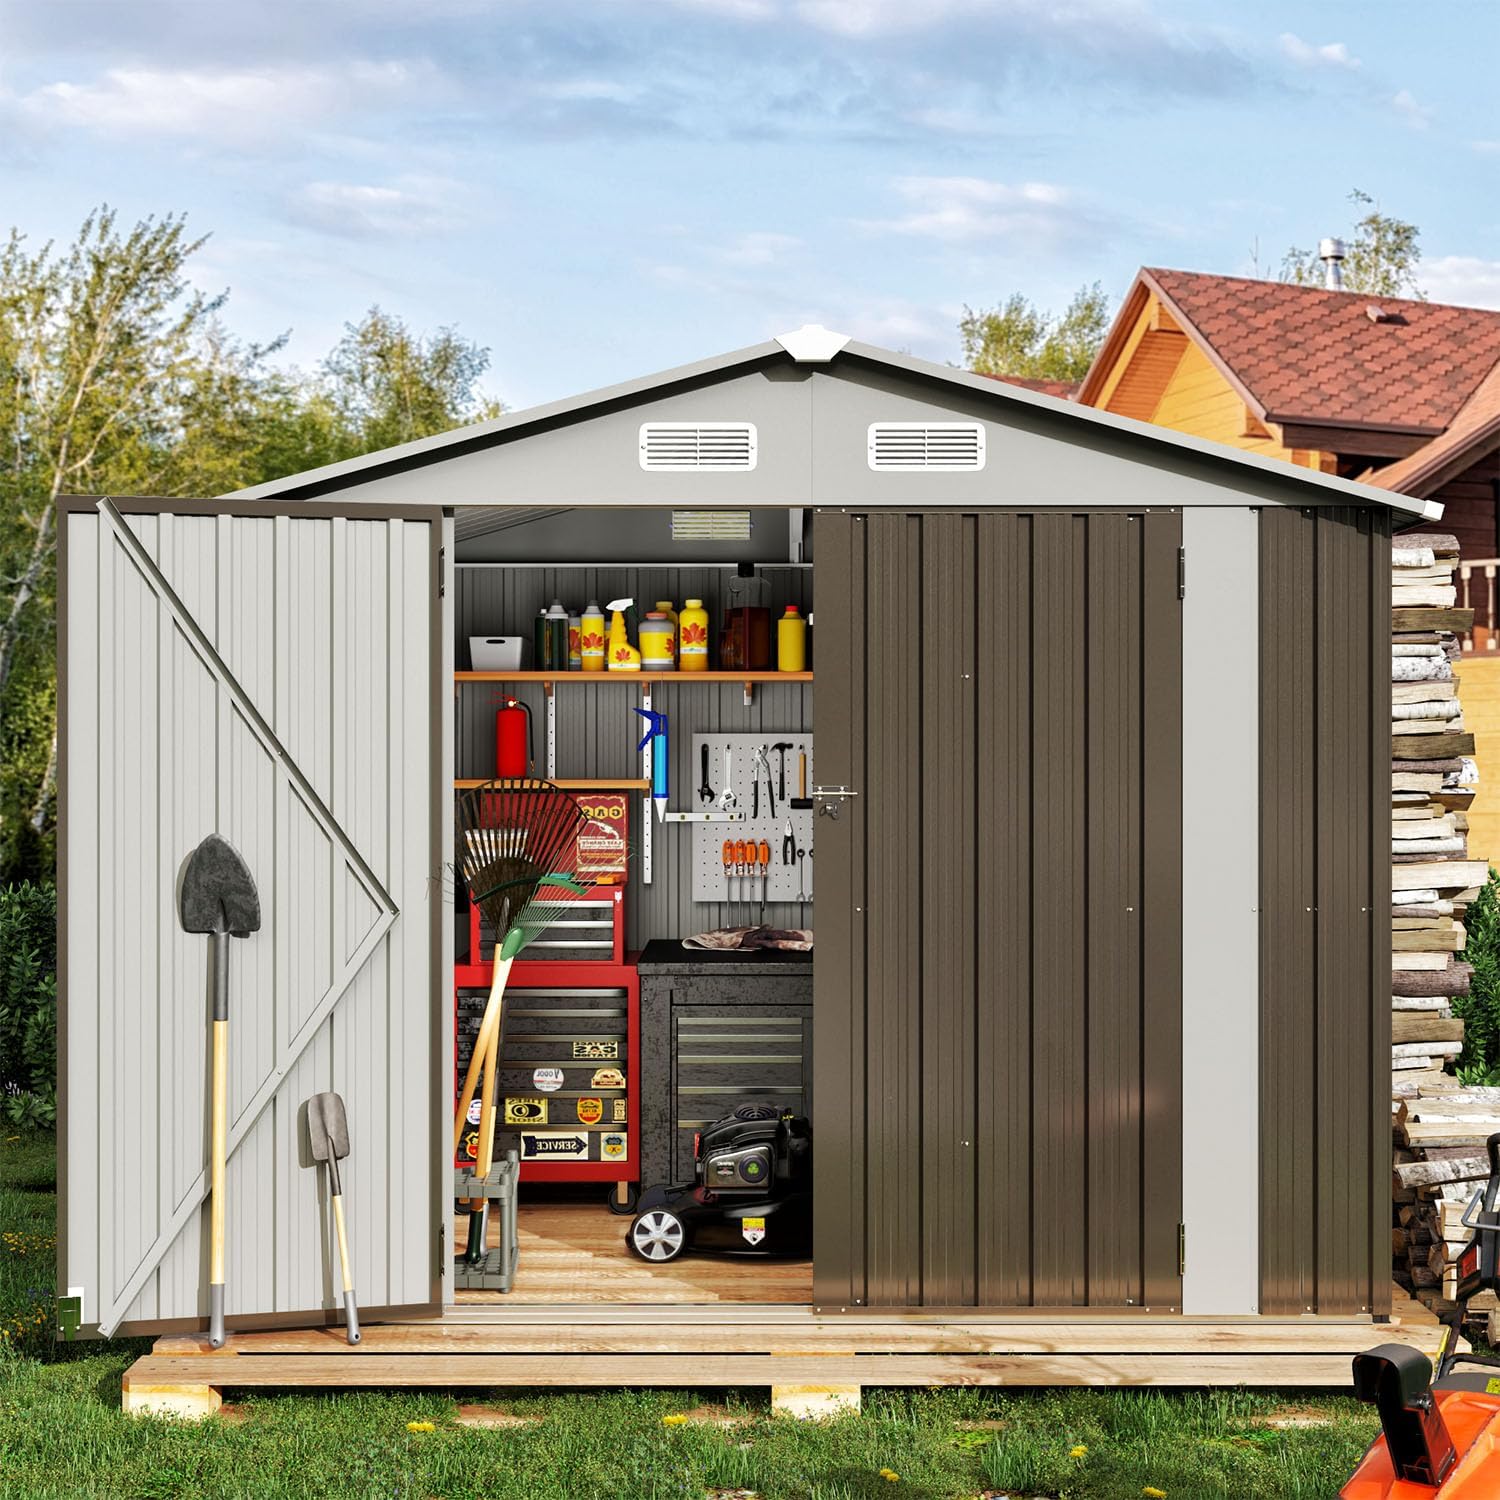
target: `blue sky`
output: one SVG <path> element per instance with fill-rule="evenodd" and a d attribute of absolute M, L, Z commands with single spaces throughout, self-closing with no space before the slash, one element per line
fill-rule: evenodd
<path fill-rule="evenodd" d="M 1421 226 L 1431 295 L 1500 307 L 1500 111 L 1493 86 L 1500 8 L 1485 1 L 1223 4 L 1197 0 L 343 0 L 0 0 L 0 196 L 4 219 L 37 240 L 67 236 L 90 207 L 107 199 L 125 218 L 176 210 L 212 237 L 194 273 L 206 288 L 231 290 L 227 321 L 255 340 L 290 329 L 289 357 L 308 365 L 373 301 L 425 328 L 451 322 L 493 351 L 488 389 L 515 408 L 736 347 L 810 320 L 934 359 L 957 359 L 959 312 L 1020 291 L 1051 307 L 1094 278 L 1118 297 L 1140 263 L 1242 273 L 1277 264 L 1284 247 L 1347 229 L 1351 186 Z"/>

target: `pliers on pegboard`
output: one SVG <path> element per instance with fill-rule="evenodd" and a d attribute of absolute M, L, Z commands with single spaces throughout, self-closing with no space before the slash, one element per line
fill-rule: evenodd
<path fill-rule="evenodd" d="M 776 813 L 774 790 L 767 746 L 758 744 L 753 750 L 751 755 L 753 788 L 752 818 L 759 818 L 759 794 L 761 775 L 765 779 L 769 808 L 769 816 L 774 818 Z"/>

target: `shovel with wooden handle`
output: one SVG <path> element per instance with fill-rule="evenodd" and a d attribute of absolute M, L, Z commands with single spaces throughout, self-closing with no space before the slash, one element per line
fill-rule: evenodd
<path fill-rule="evenodd" d="M 312 1159 L 327 1166 L 339 1252 L 346 1319 L 347 1342 L 353 1346 L 361 1341 L 355 1292 L 350 1264 L 339 1167 L 338 1162 L 349 1155 L 349 1140 L 345 1107 L 341 1096 L 334 1091 L 313 1095 L 307 1102 L 306 1113 Z"/>
<path fill-rule="evenodd" d="M 225 1265 L 224 1230 L 226 1196 L 229 937 L 246 937 L 260 928 L 260 906 L 256 885 L 244 860 L 228 841 L 212 833 L 190 855 L 184 867 L 178 894 L 179 917 L 184 931 L 209 935 L 212 958 L 211 1002 L 212 1010 L 210 1252 L 209 1293 L 210 1345 L 217 1349 L 225 1343 L 224 1318 Z"/>

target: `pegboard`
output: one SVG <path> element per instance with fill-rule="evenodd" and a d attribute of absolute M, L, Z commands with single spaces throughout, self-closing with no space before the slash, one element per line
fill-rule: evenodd
<path fill-rule="evenodd" d="M 792 809 L 789 802 L 799 793 L 799 752 L 806 752 L 808 796 L 815 782 L 812 734 L 793 731 L 736 733 L 695 734 L 692 738 L 692 759 L 695 787 L 700 775 L 703 745 L 709 748 L 709 783 L 718 795 L 724 790 L 727 751 L 737 809 L 746 815 L 743 822 L 693 824 L 693 901 L 743 904 L 759 910 L 763 891 L 758 865 L 754 874 L 726 877 L 722 854 L 724 840 L 769 843 L 772 859 L 764 886 L 767 903 L 799 901 L 799 888 L 810 903 L 814 889 L 815 862 L 811 856 L 798 861 L 782 864 L 784 832 L 789 819 L 796 847 L 810 852 L 813 842 L 814 808 Z M 770 814 L 764 771 L 756 768 L 751 756 L 759 747 L 765 747 L 776 811 Z M 780 757 L 770 746 L 790 741 L 786 756 L 786 800 L 781 797 Z M 759 779 L 759 817 L 755 815 L 754 782 Z M 704 809 L 695 793 L 694 810 Z"/>

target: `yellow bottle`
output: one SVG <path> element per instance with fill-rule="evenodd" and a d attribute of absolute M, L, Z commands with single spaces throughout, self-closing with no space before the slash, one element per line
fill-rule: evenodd
<path fill-rule="evenodd" d="M 777 626 L 777 670 L 783 672 L 803 672 L 806 668 L 806 621 L 800 614 L 795 604 L 788 604 Z"/>
<path fill-rule="evenodd" d="M 605 618 L 596 601 L 591 600 L 581 617 L 581 665 L 584 672 L 602 672 L 605 668 L 606 632 Z"/>
<path fill-rule="evenodd" d="M 662 614 L 671 624 L 671 645 L 674 667 L 677 662 L 679 646 L 678 639 L 679 619 L 678 614 L 670 600 L 657 600 L 654 606 L 655 611 Z"/>
<path fill-rule="evenodd" d="M 689 599 L 685 600 L 685 605 L 679 616 L 679 671 L 706 671 L 708 667 L 708 613 L 703 607 L 701 599 Z"/>
<path fill-rule="evenodd" d="M 612 612 L 609 639 L 607 649 L 607 670 L 614 672 L 640 672 L 641 655 L 638 649 L 630 644 L 625 612 L 632 604 L 634 600 L 623 598 L 609 603 L 606 607 Z"/>

